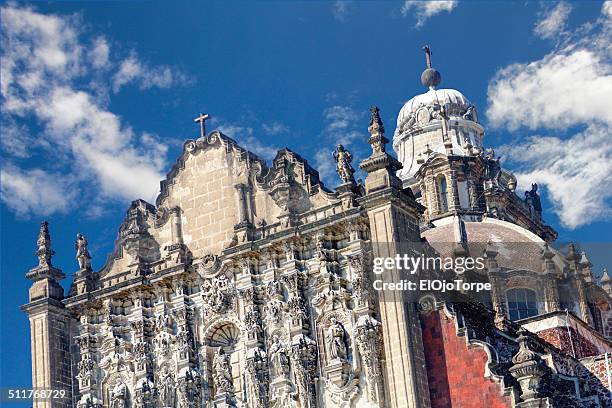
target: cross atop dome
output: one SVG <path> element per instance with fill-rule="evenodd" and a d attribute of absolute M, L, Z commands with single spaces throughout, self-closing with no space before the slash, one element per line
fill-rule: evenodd
<path fill-rule="evenodd" d="M 429 46 L 427 45 L 426 45 L 422 48 L 426 55 L 426 67 L 428 68 L 432 68 L 431 59 L 431 51 Z"/>
<path fill-rule="evenodd" d="M 431 50 L 428 44 L 422 47 L 422 48 L 426 55 L 426 68 L 423 72 L 421 76 L 421 81 L 424 86 L 430 89 L 433 89 L 441 83 L 441 74 L 436 69 L 432 68 L 431 57 Z"/>

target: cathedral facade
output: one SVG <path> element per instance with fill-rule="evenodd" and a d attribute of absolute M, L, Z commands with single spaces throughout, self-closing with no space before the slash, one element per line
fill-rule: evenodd
<path fill-rule="evenodd" d="M 330 191 L 307 161 L 289 149 L 280 150 L 270 165 L 218 131 L 204 132 L 205 115 L 200 116 L 201 137 L 184 142 L 183 151 L 161 185 L 155 204 L 134 200 L 118 230 L 114 251 L 100 270 L 93 271 L 86 236 L 76 235 L 77 270 L 66 294 L 59 283 L 66 275 L 52 264 L 53 253 L 48 223 L 42 222 L 37 243 L 39 264 L 25 275 L 32 283 L 25 309 L 31 324 L 33 387 L 66 390 L 65 400 L 35 400 L 34 407 L 124 408 L 131 407 L 250 407 L 254 408 L 375 407 L 612 407 L 608 353 L 612 350 L 611 280 L 606 273 L 597 286 L 587 256 L 571 244 L 563 254 L 552 247 L 557 233 L 545 223 L 536 184 L 520 198 L 514 174 L 502 168 L 493 150 L 484 148 L 484 130 L 475 107 L 458 90 L 437 89 L 442 76 L 434 69 L 427 49 L 427 67 L 421 79 L 428 92 L 410 99 L 401 109 L 392 143 L 398 159 L 388 153 L 384 127 L 377 108 L 373 106 L 368 131 L 372 154 L 358 165 L 367 175 L 364 182 L 355 182 L 352 154 L 339 144 L 333 156 L 342 184 Z M 426 291 L 417 293 L 374 289 L 373 261 L 406 253 L 406 243 L 424 253 L 443 255 L 453 259 L 483 256 L 485 269 L 429 270 L 426 276 L 490 284 L 490 290 L 480 293 Z M 391 267 L 384 279 L 401 281 L 401 271 Z"/>

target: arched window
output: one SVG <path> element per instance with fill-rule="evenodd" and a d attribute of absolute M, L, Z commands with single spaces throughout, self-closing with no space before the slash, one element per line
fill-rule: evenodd
<path fill-rule="evenodd" d="M 441 213 L 444 213 L 448 211 L 448 199 L 447 184 L 445 176 L 441 176 L 439 180 L 439 191 L 440 209 Z"/>
<path fill-rule="evenodd" d="M 538 312 L 536 296 L 536 292 L 530 289 L 522 288 L 517 288 L 515 289 L 511 289 L 506 292 L 508 304 L 508 312 L 511 320 L 518 320 L 538 315 Z"/>

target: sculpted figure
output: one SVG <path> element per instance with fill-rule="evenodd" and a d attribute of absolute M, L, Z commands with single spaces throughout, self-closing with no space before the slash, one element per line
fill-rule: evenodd
<path fill-rule="evenodd" d="M 475 118 L 475 109 L 474 105 L 469 105 L 462 117 L 467 120 L 474 120 Z"/>
<path fill-rule="evenodd" d="M 530 191 L 525 191 L 525 201 L 530 211 L 533 215 L 541 217 L 542 211 L 541 203 L 540 198 L 538 192 L 537 194 L 538 187 L 537 183 L 533 183 Z"/>
<path fill-rule="evenodd" d="M 77 236 L 76 243 L 75 241 L 76 258 L 79 264 L 79 269 L 91 269 L 91 257 L 89 252 L 87 248 L 88 242 L 82 234 L 78 233 Z"/>
<path fill-rule="evenodd" d="M 217 393 L 229 392 L 233 392 L 233 380 L 230 360 L 230 356 L 224 352 L 223 348 L 219 347 L 218 351 L 215 355 L 213 361 L 213 378 Z"/>
<path fill-rule="evenodd" d="M 280 341 L 277 335 L 274 335 L 272 339 L 272 344 L 269 349 L 270 357 L 270 363 L 273 375 L 277 375 L 286 376 L 289 374 L 289 358 L 286 352 L 285 348 Z"/>
<path fill-rule="evenodd" d="M 348 357 L 348 349 L 345 336 L 345 331 L 341 323 L 334 318 L 331 318 L 331 323 L 327 331 L 327 340 L 329 351 L 330 356 L 330 360 L 338 359 L 342 361 L 347 361 Z"/>
<path fill-rule="evenodd" d="M 495 159 L 495 151 L 491 148 L 487 148 L 485 156 L 485 179 L 493 182 L 496 187 L 499 178 L 501 174 L 500 158 Z"/>
<path fill-rule="evenodd" d="M 158 386 L 160 403 L 162 407 L 170 407 L 174 406 L 175 396 L 174 384 L 174 380 L 172 374 L 165 365 L 163 366 L 162 371 L 159 377 L 160 382 Z"/>
<path fill-rule="evenodd" d="M 348 151 L 340 144 L 338 144 L 335 151 L 334 150 L 333 156 L 336 162 L 336 170 L 339 176 L 343 183 L 355 184 L 354 174 L 355 170 L 353 168 L 351 164 L 353 158 L 352 154 Z"/>
<path fill-rule="evenodd" d="M 127 403 L 127 388 L 125 384 L 119 380 L 118 380 L 115 386 L 112 391 L 111 396 L 111 403 L 110 408 L 126 408 L 127 406 L 126 401 Z"/>

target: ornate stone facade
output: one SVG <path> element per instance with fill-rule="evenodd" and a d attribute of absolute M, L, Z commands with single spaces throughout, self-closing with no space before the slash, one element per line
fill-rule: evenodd
<path fill-rule="evenodd" d="M 24 306 L 32 324 L 33 386 L 68 389 L 67 401 L 35 401 L 35 407 L 255 407 L 259 408 L 370 407 L 441 407 L 439 364 L 434 364 L 443 352 L 443 344 L 435 347 L 436 331 L 456 325 L 451 344 L 458 348 L 463 339 L 482 348 L 485 360 L 470 389 L 486 388 L 502 406 L 529 406 L 535 400 L 553 405 L 561 399 L 541 384 L 552 381 L 580 384 L 589 374 L 578 374 L 577 360 L 551 347 L 544 340 L 520 330 L 508 317 L 506 289 L 529 282 L 541 290 L 548 306 L 540 312 L 561 312 L 563 290 L 576 289 L 577 313 L 595 345 L 591 356 L 611 348 L 608 340 L 593 329 L 610 333 L 603 319 L 610 296 L 594 285 L 586 262 L 570 251 L 563 261 L 547 245 L 538 252 L 536 270 L 508 268 L 495 241 L 483 248 L 487 260 L 486 277 L 467 271 L 460 278 L 489 280 L 495 285 L 487 299 L 453 298 L 432 294 L 420 299 L 399 291 L 375 291 L 372 286 L 372 259 L 402 254 L 404 242 L 421 243 L 424 236 L 432 245 L 425 250 L 464 256 L 480 225 L 496 226 L 501 232 L 527 228 L 537 244 L 554 237 L 554 231 L 543 224 L 533 189 L 528 206 L 515 198 L 512 175 L 501 168 L 492 154 L 482 155 L 482 131 L 475 108 L 455 93 L 447 91 L 448 105 L 427 106 L 427 96 L 401 111 L 394 145 L 414 142 L 421 151 L 415 167 L 408 161 L 404 144 L 400 149 L 401 163 L 387 152 L 385 132 L 377 107 L 372 108 L 368 131 L 372 154 L 359 165 L 367 174 L 364 184 L 355 182 L 351 153 L 339 145 L 334 155 L 342 184 L 331 192 L 320 182 L 318 173 L 301 157 L 288 149 L 280 150 L 270 166 L 216 130 L 205 134 L 202 118 L 202 137 L 185 142 L 182 153 L 162 184 L 155 206 L 141 200 L 133 201 L 118 231 L 114 252 L 99 271 L 92 271 L 86 238 L 79 234 L 76 243 L 78 268 L 70 290 L 65 296 L 59 282 L 65 275 L 50 262 L 53 255 L 47 223 L 43 223 L 37 244 L 39 265 L 26 275 L 33 283 L 28 304 Z M 435 71 L 423 76 L 433 89 L 441 78 Z M 465 390 L 446 382 L 449 398 Z M 598 398 L 581 390 L 575 401 Z M 591 312 L 592 299 L 599 299 L 600 314 Z M 400 271 L 391 269 L 389 279 L 400 281 Z M 444 150 L 434 153 L 431 149 L 438 138 Z M 445 194 L 441 193 L 440 174 L 445 176 Z M 428 142 L 413 140 L 424 131 Z M 558 367 L 573 366 L 560 377 Z M 451 248 L 439 245 L 452 236 Z M 478 303 L 491 304 L 492 314 Z M 437 230 L 447 239 L 436 240 Z"/>

